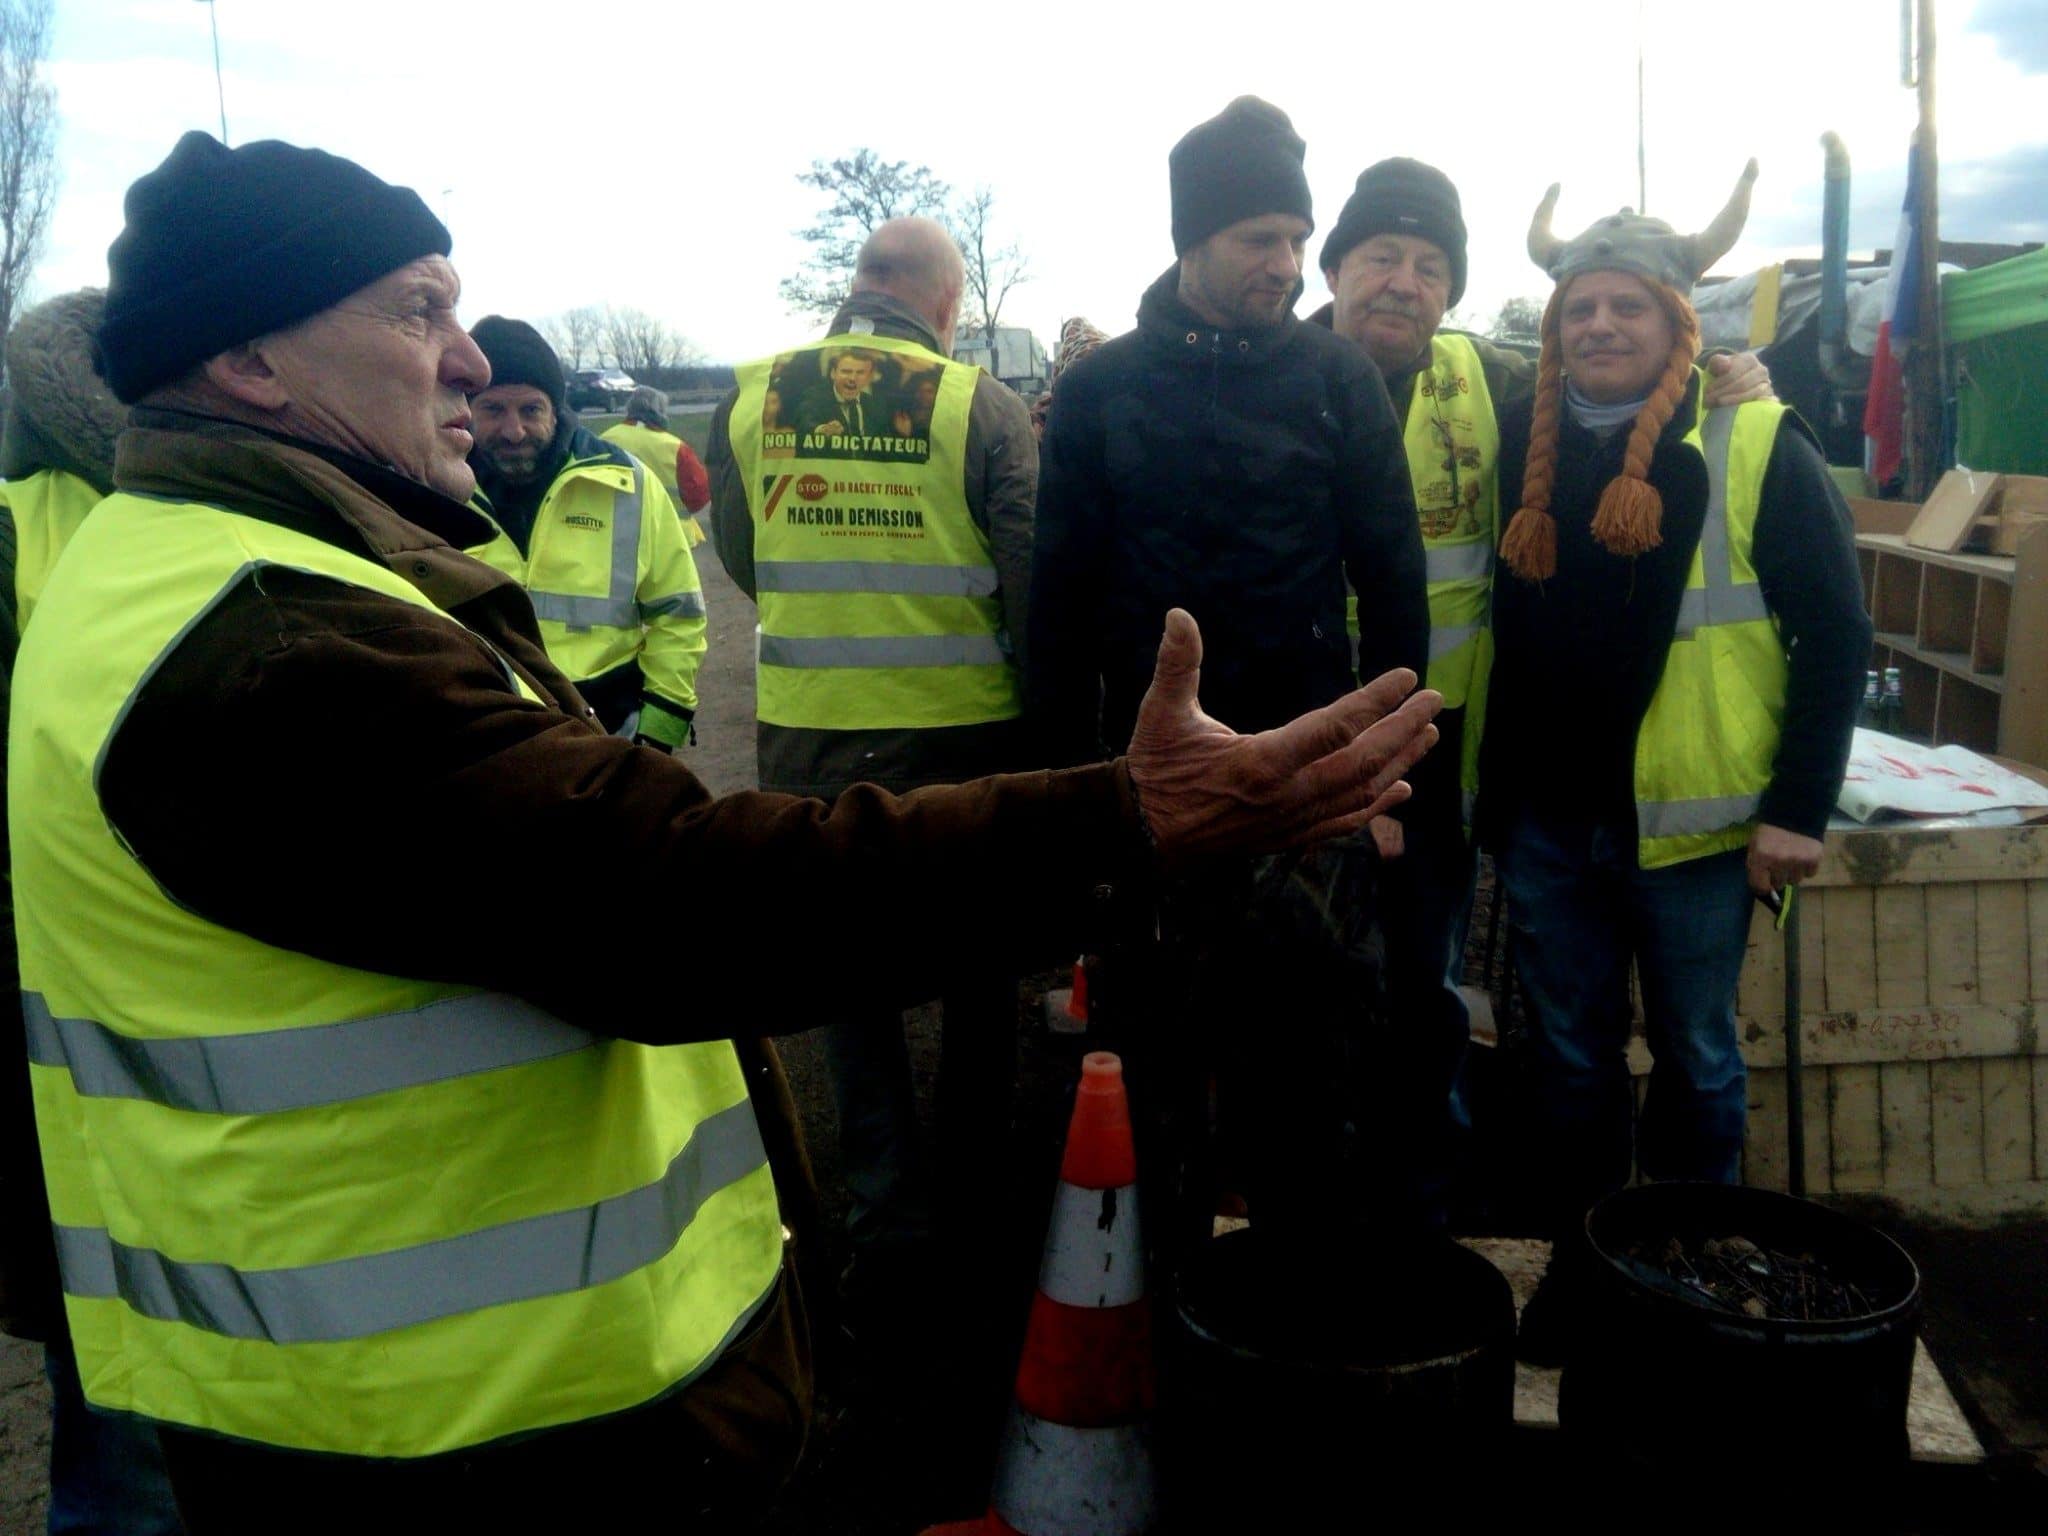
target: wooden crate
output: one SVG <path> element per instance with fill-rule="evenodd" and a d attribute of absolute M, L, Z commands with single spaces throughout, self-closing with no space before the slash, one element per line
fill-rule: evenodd
<path fill-rule="evenodd" d="M 1819 877 L 1801 890 L 1803 1063 L 1807 1186 L 1810 1193 L 1877 1191 L 1913 1204 L 1960 1209 L 2048 1209 L 2048 1051 L 2035 1020 L 2048 1006 L 2048 822 L 2010 828 L 1931 831 L 1911 827 L 1831 833 Z M 1738 994 L 1738 1024 L 1750 1073 L 1750 1117 L 1745 1181 L 1782 1190 L 1787 1183 L 1783 940 L 1759 909 Z"/>

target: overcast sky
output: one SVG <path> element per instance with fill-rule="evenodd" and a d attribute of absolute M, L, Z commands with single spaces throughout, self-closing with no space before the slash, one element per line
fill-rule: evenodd
<path fill-rule="evenodd" d="M 1464 315 L 1479 325 L 1508 297 L 1546 291 L 1521 247 L 1530 211 L 1550 180 L 1565 184 L 1557 227 L 1568 234 L 1635 198 L 1637 17 L 1647 57 L 1648 210 L 1690 229 L 1711 218 L 1749 155 L 1763 167 L 1747 236 L 1717 270 L 1732 273 L 1819 248 L 1823 129 L 1841 132 L 1855 162 L 1852 250 L 1891 245 L 1916 103 L 1900 82 L 1895 0 L 1597 0 L 1301 7 L 1039 3 L 922 5 L 892 34 L 888 8 L 785 0 L 638 6 L 412 0 L 216 0 L 230 142 L 277 137 L 342 153 L 423 194 L 452 228 L 467 321 L 494 311 L 536 319 L 582 303 L 634 305 L 665 318 L 717 360 L 763 355 L 812 331 L 783 312 L 776 285 L 805 255 L 791 232 L 810 221 L 819 200 L 793 178 L 812 161 L 865 147 L 995 191 L 997 233 L 1023 241 L 1035 276 L 1004 312 L 1049 340 L 1062 317 L 1083 313 L 1112 333 L 1129 327 L 1139 292 L 1171 261 L 1166 153 L 1180 133 L 1246 91 L 1286 108 L 1306 142 L 1320 230 L 1331 227 L 1359 169 L 1384 155 L 1409 154 L 1443 167 L 1461 188 L 1472 242 Z M 59 93 L 62 193 L 36 292 L 102 283 L 124 189 L 191 127 L 220 130 L 208 5 L 188 0 L 60 0 L 50 73 Z M 1943 237 L 1991 242 L 2048 238 L 2048 0 L 1942 0 L 1939 63 Z M 1328 296 L 1312 271 L 1304 313 Z"/>

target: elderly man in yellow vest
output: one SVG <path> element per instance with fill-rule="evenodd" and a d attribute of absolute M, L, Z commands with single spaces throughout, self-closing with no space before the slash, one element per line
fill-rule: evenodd
<path fill-rule="evenodd" d="M 752 1087 L 733 1034 L 806 1029 L 849 996 L 872 1007 L 918 999 L 961 964 L 996 970 L 1075 950 L 1106 886 L 1119 907 L 1180 860 L 1235 856 L 1347 832 L 1406 796 L 1398 777 L 1429 747 L 1434 699 L 1402 671 L 1262 736 L 1236 736 L 1199 711 L 1200 634 L 1176 611 L 1126 759 L 895 798 L 867 789 L 828 804 L 752 792 L 715 800 L 677 758 L 604 733 L 548 650 L 520 584 L 461 552 L 479 540 L 468 398 L 490 385 L 489 363 L 459 322 L 449 234 L 418 196 L 340 158 L 270 140 L 229 148 L 196 132 L 129 190 L 97 346 L 109 389 L 131 408 L 114 479 L 51 575 L 15 668 L 8 819 L 32 1089 L 67 1315 L 88 1403 L 157 1424 L 190 1536 L 280 1531 L 592 1529 L 652 1508 L 704 1530 L 752 1522 L 796 1459 L 811 1413 L 809 1346 L 762 1124 L 785 1109 Z M 684 922 L 746 988 L 717 1007 L 680 993 L 667 957 Z M 536 933 L 506 893 L 569 915 Z"/>
<path fill-rule="evenodd" d="M 1444 698 L 1443 745 L 1423 769 L 1417 797 L 1400 822 L 1385 820 L 1373 829 L 1384 858 L 1379 916 L 1386 930 L 1392 1024 L 1378 1045 L 1372 1079 L 1383 1105 L 1371 1128 L 1393 1214 L 1438 1222 L 1465 1118 L 1453 1091 L 1470 1022 L 1458 990 L 1476 855 L 1464 831 L 1474 792 L 1493 650 L 1490 616 L 1494 551 L 1500 534 L 1497 411 L 1530 397 L 1537 373 L 1533 358 L 1441 324 L 1465 294 L 1468 238 L 1455 185 L 1435 166 L 1396 156 L 1364 169 L 1321 251 L 1320 265 L 1334 300 L 1311 317 L 1364 347 L 1378 365 L 1400 418 L 1424 545 L 1430 619 L 1429 682 Z M 1753 357 L 1713 359 L 1710 404 L 1769 396 L 1768 377 Z"/>
<path fill-rule="evenodd" d="M 522 582 L 532 600 L 553 660 L 568 674 L 606 729 L 670 751 L 695 738 L 696 677 L 707 647 L 705 605 L 688 538 L 658 475 L 626 449 L 596 437 L 568 409 L 561 361 L 536 330 L 523 321 L 487 315 L 471 333 L 492 366 L 492 382 L 471 400 L 478 505 L 494 525 L 491 538 L 469 552 Z"/>
<path fill-rule="evenodd" d="M 730 574 L 759 603 L 759 772 L 763 789 L 831 796 L 862 780 L 900 792 L 1032 762 L 1020 730 L 1020 655 L 1036 489 L 1037 449 L 1026 406 L 1001 382 L 949 356 L 964 287 L 963 259 L 945 231 L 926 218 L 883 224 L 860 251 L 849 298 L 822 339 L 740 369 L 738 389 L 714 416 L 709 444 L 715 544 Z M 837 1100 L 855 1260 L 844 1287 L 855 1324 L 912 1316 L 930 1283 L 934 1206 L 971 1253 L 989 1208 L 985 1183 L 1005 1149 L 1017 1003 L 1013 978 L 963 972 L 946 990 L 936 1159 L 922 1157 L 901 1017 L 887 1010 L 835 1022 L 826 1036 Z M 769 395 L 812 402 L 792 415 L 768 412 Z M 915 407 L 921 388 L 932 392 L 929 417 Z"/>

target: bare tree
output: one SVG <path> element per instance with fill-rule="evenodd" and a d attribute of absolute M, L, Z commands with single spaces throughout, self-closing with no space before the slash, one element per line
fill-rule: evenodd
<path fill-rule="evenodd" d="M 653 376 L 700 361 L 703 353 L 667 323 L 636 308 L 607 308 L 603 315 L 605 346 L 618 367 L 637 376 Z"/>
<path fill-rule="evenodd" d="M 587 304 L 544 319 L 536 327 L 558 354 L 566 371 L 573 372 L 598 363 L 601 345 L 606 340 L 608 319 L 607 311 Z"/>
<path fill-rule="evenodd" d="M 861 242 L 888 219 L 920 214 L 943 216 L 950 189 L 925 166 L 884 161 L 869 148 L 860 148 L 852 157 L 813 162 L 810 170 L 797 174 L 799 182 L 831 197 L 815 225 L 796 232 L 814 251 L 798 272 L 782 280 L 779 290 L 791 314 L 831 314 L 845 301 Z"/>
<path fill-rule="evenodd" d="M 545 318 L 535 323 L 535 327 L 542 337 L 556 353 L 566 371 L 573 371 L 579 364 L 571 360 L 568 331 L 562 316 L 557 315 Z"/>
<path fill-rule="evenodd" d="M 55 92 L 42 75 L 49 45 L 52 0 L 0 0 L 0 336 L 7 334 L 41 254 L 56 188 L 55 150 L 57 127 Z"/>
<path fill-rule="evenodd" d="M 981 332 L 985 340 L 993 343 L 1001 309 L 1011 289 L 1030 280 L 1027 259 L 1016 240 L 997 246 L 990 228 L 990 215 L 995 199 L 991 188 L 979 185 L 972 194 L 961 199 L 949 221 L 966 265 L 967 300 L 961 329 Z"/>
<path fill-rule="evenodd" d="M 598 338 L 604 334 L 604 312 L 591 302 L 565 311 L 556 319 L 561 329 L 561 340 L 554 348 L 563 355 L 571 372 L 598 361 Z"/>
<path fill-rule="evenodd" d="M 1542 318 L 1545 306 L 1544 301 L 1525 296 L 1511 298 L 1503 302 L 1486 333 L 1495 340 L 1534 341 L 1540 339 Z"/>

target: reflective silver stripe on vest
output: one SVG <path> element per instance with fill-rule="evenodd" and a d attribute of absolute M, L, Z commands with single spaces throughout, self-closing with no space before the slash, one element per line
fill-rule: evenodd
<path fill-rule="evenodd" d="M 1425 546 L 1426 581 L 1433 584 L 1457 581 L 1476 581 L 1488 578 L 1493 568 L 1494 553 L 1491 544 L 1485 538 L 1471 542 L 1442 546 Z"/>
<path fill-rule="evenodd" d="M 1727 510 L 1728 469 L 1735 409 L 1721 408 L 1707 412 L 1700 431 L 1710 489 L 1700 536 L 1700 550 L 1704 587 L 1687 589 L 1682 593 L 1674 639 L 1691 639 L 1701 627 L 1762 620 L 1769 616 L 1760 586 L 1754 582 L 1738 584 L 1733 581 Z"/>
<path fill-rule="evenodd" d="M 282 1269 L 238 1270 L 222 1264 L 177 1262 L 154 1250 L 123 1245 L 102 1228 L 54 1227 L 65 1292 L 83 1299 L 118 1299 L 145 1317 L 187 1324 L 223 1336 L 282 1344 L 336 1343 L 501 1305 L 597 1287 L 643 1268 L 670 1252 L 706 1201 L 766 1163 L 750 1101 L 744 1099 L 701 1123 L 658 1181 L 596 1203 L 387 1252 Z"/>
<path fill-rule="evenodd" d="M 701 592 L 680 592 L 636 606 L 642 620 L 673 616 L 688 617 L 705 617 L 706 609 Z"/>
<path fill-rule="evenodd" d="M 790 593 L 860 593 L 905 594 L 979 598 L 993 596 L 998 589 L 997 573 L 992 566 L 959 566 L 850 561 L 765 561 L 755 564 L 757 590 Z"/>
<path fill-rule="evenodd" d="M 1005 665 L 1011 660 L 996 635 L 879 636 L 875 637 L 797 637 L 762 634 L 759 641 L 759 664 L 797 669 L 816 669 L 858 667 L 917 667 Z"/>
<path fill-rule="evenodd" d="M 1754 819 L 1761 802 L 1761 792 L 1696 799 L 1639 803 L 1637 809 L 1639 832 L 1646 839 L 1704 834 L 1735 827 Z"/>
<path fill-rule="evenodd" d="M 1452 626 L 1431 626 L 1428 650 L 1428 659 L 1435 662 L 1475 639 L 1484 626 L 1477 624 Z"/>
<path fill-rule="evenodd" d="M 611 564 L 608 596 L 601 598 L 528 589 L 530 598 L 538 618 L 559 622 L 574 631 L 600 627 L 630 629 L 639 627 L 642 617 L 635 597 L 638 583 L 638 552 L 644 502 L 642 470 L 635 464 L 629 489 L 615 492 L 612 513 Z"/>
<path fill-rule="evenodd" d="M 89 1098 L 139 1099 L 179 1110 L 249 1116 L 335 1103 L 546 1060 L 592 1047 L 597 1038 L 522 1000 L 491 992 L 439 1000 L 410 1010 L 325 1024 L 192 1039 L 141 1039 L 116 1032 L 94 1019 L 55 1017 L 41 993 L 23 992 L 23 1004 L 30 1059 L 39 1066 L 69 1068 L 76 1093 Z"/>
<path fill-rule="evenodd" d="M 637 628 L 640 622 L 640 608 L 636 599 L 629 597 L 622 601 L 606 597 L 584 597 L 535 591 L 529 594 L 535 614 L 540 619 L 557 621 L 574 630 L 586 630 L 599 627 L 627 629 Z"/>

